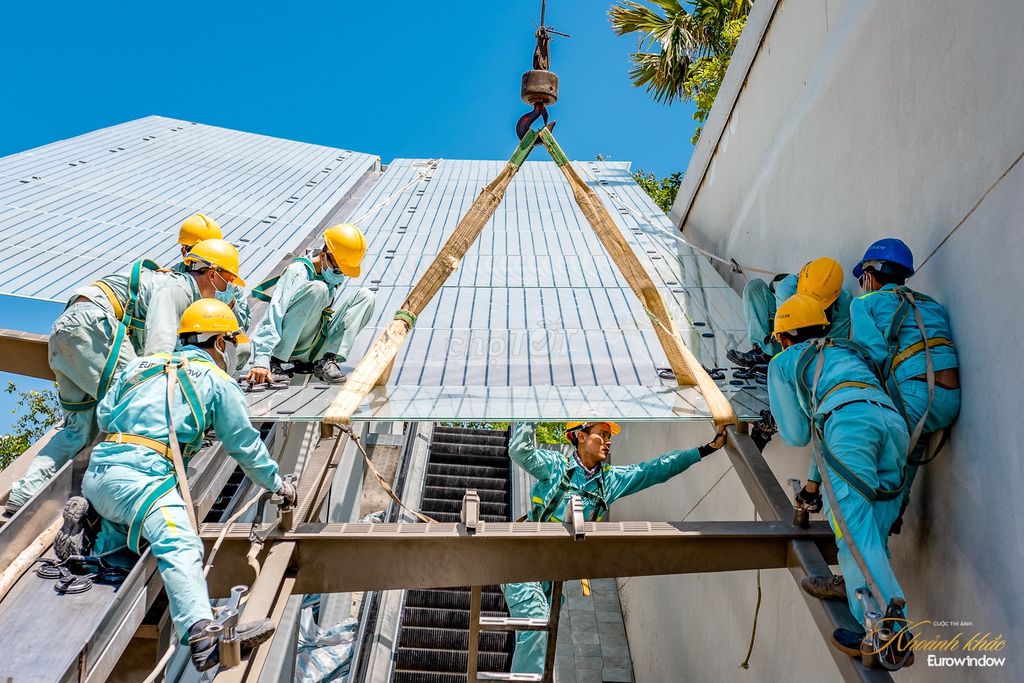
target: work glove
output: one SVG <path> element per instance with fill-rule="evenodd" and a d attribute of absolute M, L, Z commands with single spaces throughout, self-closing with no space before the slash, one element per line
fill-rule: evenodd
<path fill-rule="evenodd" d="M 817 513 L 821 511 L 823 505 L 820 491 L 810 492 L 805 485 L 797 495 L 794 501 L 797 506 L 806 509 L 810 512 Z"/>
<path fill-rule="evenodd" d="M 706 444 L 698 447 L 698 451 L 702 459 L 714 452 L 720 449 L 726 444 L 727 438 L 725 428 L 723 427 L 719 429 L 719 430 L 714 439 Z"/>
<path fill-rule="evenodd" d="M 753 424 L 750 431 L 750 436 L 758 450 L 762 451 L 771 440 L 773 435 L 778 432 L 778 427 L 770 410 L 763 410 L 760 412 L 761 420 Z"/>
<path fill-rule="evenodd" d="M 297 505 L 297 491 L 295 485 L 289 481 L 284 481 L 280 489 L 276 493 L 281 496 L 286 507 L 293 507 Z"/>

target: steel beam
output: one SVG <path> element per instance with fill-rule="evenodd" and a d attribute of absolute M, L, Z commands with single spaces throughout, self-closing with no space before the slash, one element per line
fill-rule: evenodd
<path fill-rule="evenodd" d="M 779 522 L 708 522 L 686 523 L 650 522 L 586 523 L 586 540 L 577 543 L 568 527 L 555 523 L 487 523 L 471 537 L 455 523 L 419 524 L 303 524 L 290 533 L 277 532 L 268 539 L 268 545 L 295 544 L 295 592 L 316 593 L 480 585 L 509 582 L 660 575 L 787 567 L 789 542 L 796 537 L 820 544 L 825 551 L 833 547 L 830 527 L 818 521 L 807 531 Z M 248 525 L 240 525 L 227 534 L 209 578 L 212 596 L 225 596 L 247 571 Z M 209 547 L 223 527 L 207 523 L 200 532 Z"/>
<path fill-rule="evenodd" d="M 726 448 L 728 456 L 759 516 L 763 519 L 792 527 L 793 504 L 751 438 L 734 427 L 728 427 L 729 436 Z M 816 599 L 799 589 L 814 621 L 828 645 L 828 649 L 844 679 L 875 682 L 892 681 L 891 676 L 886 671 L 868 669 L 860 665 L 859 661 L 836 650 L 829 642 L 833 631 L 837 628 L 859 629 L 860 625 L 856 622 L 845 603 L 838 601 Z M 816 575 L 831 575 L 829 564 L 835 561 L 834 541 L 829 552 L 822 554 L 822 544 L 803 539 L 793 539 L 787 543 L 787 566 L 798 585 L 802 577 Z"/>
<path fill-rule="evenodd" d="M 0 329 L 0 371 L 55 381 L 55 376 L 49 366 L 47 349 L 48 335 L 39 334 L 7 329 Z"/>

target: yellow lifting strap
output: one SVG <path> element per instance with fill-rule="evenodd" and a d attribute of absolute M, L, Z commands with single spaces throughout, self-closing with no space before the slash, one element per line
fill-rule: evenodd
<path fill-rule="evenodd" d="M 326 411 L 325 422 L 339 425 L 346 424 L 375 386 L 385 382 L 399 350 L 412 328 L 411 322 L 430 302 L 476 240 L 504 197 L 507 188 L 532 150 L 538 135 L 571 186 L 575 200 L 612 259 L 641 302 L 650 318 L 679 385 L 699 387 L 716 426 L 734 424 L 738 421 L 731 404 L 683 342 L 665 303 L 650 277 L 595 193 L 575 171 L 549 130 L 542 128 L 539 132 L 531 130 L 524 136 L 512 157 L 495 179 L 483 189 L 404 302 L 399 312 L 375 341 Z"/>

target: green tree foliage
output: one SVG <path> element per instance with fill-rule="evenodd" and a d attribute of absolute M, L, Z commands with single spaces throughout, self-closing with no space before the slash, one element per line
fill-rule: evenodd
<path fill-rule="evenodd" d="M 629 56 L 633 65 L 628 74 L 634 86 L 646 88 L 656 102 L 670 103 L 680 100 L 695 101 L 698 109 L 693 118 L 702 124 L 715 98 L 750 9 L 753 0 L 648 0 L 644 2 L 621 0 L 608 13 L 616 35 L 638 34 L 638 50 Z M 692 139 L 697 142 L 702 125 Z"/>
<path fill-rule="evenodd" d="M 12 427 L 11 433 L 0 435 L 0 469 L 5 468 L 27 449 L 34 442 L 61 419 L 61 409 L 55 390 L 34 391 L 18 391 L 14 382 L 9 382 L 5 391 L 9 394 L 18 394 L 18 403 L 12 414 L 20 415 Z"/>
<path fill-rule="evenodd" d="M 736 45 L 746 22 L 746 17 L 728 21 L 723 30 L 723 38 L 726 49 L 722 53 L 699 58 L 691 64 L 684 86 L 684 91 L 687 97 L 695 102 L 697 108 L 692 117 L 699 123 L 691 140 L 693 144 L 697 142 L 703 129 L 703 125 L 719 91 Z"/>
<path fill-rule="evenodd" d="M 681 184 L 683 173 L 678 171 L 664 178 L 659 178 L 652 172 L 647 172 L 639 169 L 633 173 L 633 178 L 640 186 L 654 201 L 663 212 L 668 214 Z"/>
<path fill-rule="evenodd" d="M 565 422 L 538 424 L 535 434 L 538 443 L 543 444 L 557 445 L 569 443 L 564 437 L 565 427 Z M 440 426 L 448 426 L 464 428 L 481 429 L 506 430 L 510 429 L 510 423 L 506 422 L 442 422 Z"/>

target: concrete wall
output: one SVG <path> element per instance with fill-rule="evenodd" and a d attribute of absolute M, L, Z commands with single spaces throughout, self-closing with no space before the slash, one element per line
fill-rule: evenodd
<path fill-rule="evenodd" d="M 910 285 L 938 297 L 949 307 L 962 363 L 963 409 L 950 446 L 919 478 L 904 533 L 892 541 L 895 568 L 907 592 L 912 617 L 973 622 L 962 631 L 1001 634 L 1009 643 L 1005 669 L 929 668 L 924 661 L 898 675 L 899 680 L 1021 680 L 1024 656 L 1020 651 L 1024 593 L 1020 590 L 1024 522 L 1017 508 L 1022 477 L 1018 384 L 1024 365 L 1018 300 L 1024 287 L 1024 163 L 1024 4 L 1018 0 L 900 0 L 790 0 L 780 3 L 737 101 L 715 103 L 733 110 L 721 131 L 706 130 L 704 143 L 716 146 L 707 173 L 692 169 L 672 214 L 692 242 L 739 263 L 777 271 L 793 271 L 810 258 L 828 253 L 850 268 L 870 242 L 887 234 L 901 237 L 913 247 L 921 269 Z M 832 665 L 790 582 L 762 575 L 765 597 L 751 671 L 739 671 L 753 607 L 754 578 L 744 575 L 631 580 L 622 588 L 638 681 L 723 677 L 727 680 L 812 676 L 816 680 Z M 616 505 L 617 519 L 679 519 L 728 465 L 723 461 L 703 464 L 677 481 Z M 689 519 L 742 518 L 752 510 L 733 474 L 728 474 Z M 658 427 L 627 436 L 627 458 L 645 457 L 672 443 L 700 441 L 683 428 Z M 809 455 L 772 444 L 768 456 L 780 476 L 800 473 Z"/>
<path fill-rule="evenodd" d="M 747 670 L 740 669 L 749 645 L 757 596 L 758 572 L 734 572 L 620 579 L 620 594 L 637 683 L 668 681 L 748 680 L 777 681 L 809 676 L 809 680 L 836 680 L 839 674 L 788 570 L 760 571 L 762 601 L 754 647 Z M 613 520 L 724 521 L 755 521 L 754 509 L 725 452 L 719 451 L 669 482 L 614 503 L 612 510 Z M 713 431 L 708 425 L 655 423 L 639 425 L 625 424 L 613 447 L 615 464 L 627 464 L 654 457 L 666 451 L 700 445 L 713 438 Z M 765 455 L 781 482 L 806 473 L 807 457 L 802 451 L 772 443 Z"/>

